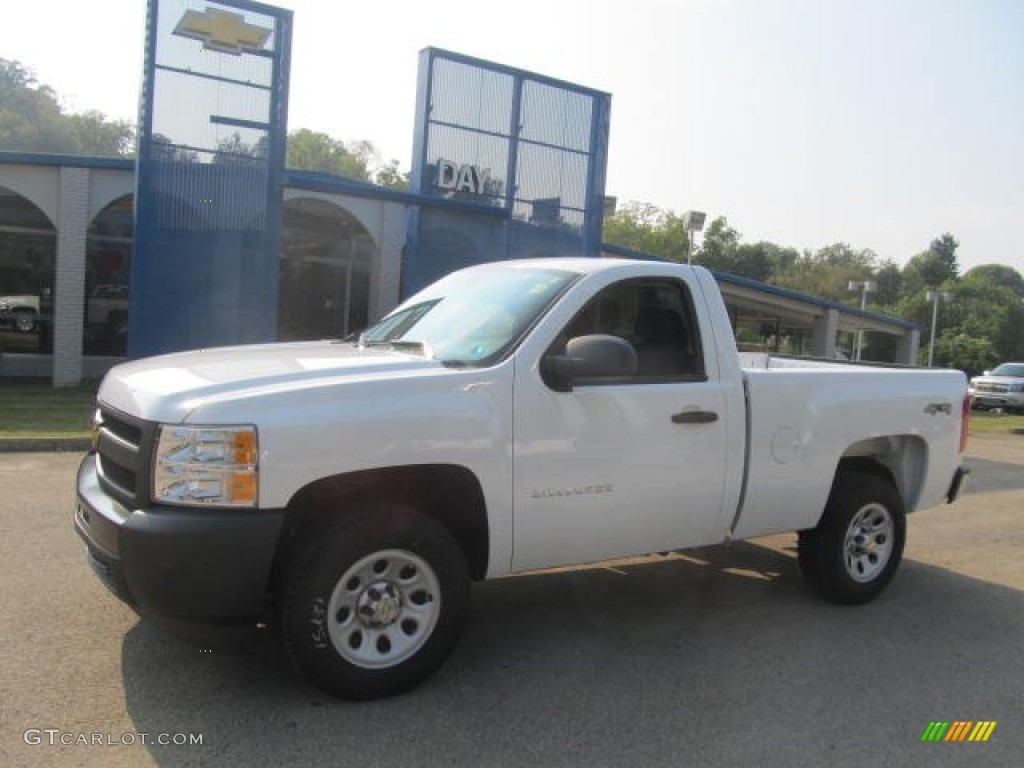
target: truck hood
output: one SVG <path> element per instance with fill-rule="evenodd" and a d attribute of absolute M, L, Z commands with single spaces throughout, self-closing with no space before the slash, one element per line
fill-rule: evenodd
<path fill-rule="evenodd" d="M 101 402 L 125 413 L 149 420 L 174 423 L 186 420 L 190 413 L 214 401 L 273 393 L 284 388 L 294 390 L 353 380 L 400 378 L 445 370 L 442 363 L 418 355 L 381 348 L 361 348 L 349 342 L 320 341 L 232 347 L 186 352 L 148 358 L 114 367 L 103 380 L 97 396 Z"/>

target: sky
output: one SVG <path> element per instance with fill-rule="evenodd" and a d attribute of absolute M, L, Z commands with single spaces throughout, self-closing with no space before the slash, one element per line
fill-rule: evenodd
<path fill-rule="evenodd" d="M 765 240 L 803 250 L 843 242 L 901 265 L 946 231 L 958 238 L 960 271 L 988 263 L 1006 264 L 1024 273 L 1024 0 L 517 0 L 513 3 L 484 0 L 279 0 L 274 4 L 295 11 L 288 129 L 307 128 L 347 141 L 367 140 L 404 169 L 410 168 L 418 52 L 432 45 L 612 93 L 607 194 L 681 213 L 691 209 L 726 218 L 747 243 Z M 6 3 L 0 31 L 0 57 L 18 60 L 56 91 L 69 111 L 99 110 L 111 118 L 135 121 L 142 64 L 145 0 L 36 0 Z"/>

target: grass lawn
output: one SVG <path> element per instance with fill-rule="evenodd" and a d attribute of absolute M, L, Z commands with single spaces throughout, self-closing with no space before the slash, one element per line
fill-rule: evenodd
<path fill-rule="evenodd" d="M 990 411 L 971 411 L 969 432 L 973 434 L 992 434 L 1013 432 L 1024 435 L 1024 415 L 1011 415 L 1003 413 L 994 413 Z"/>
<path fill-rule="evenodd" d="M 51 437 L 89 437 L 90 425 L 95 406 L 96 382 L 84 383 L 78 387 L 54 389 L 48 381 L 9 379 L 0 379 L 0 438 Z"/>

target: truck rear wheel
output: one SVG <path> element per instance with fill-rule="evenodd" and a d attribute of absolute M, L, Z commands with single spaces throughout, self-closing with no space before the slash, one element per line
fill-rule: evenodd
<path fill-rule="evenodd" d="M 465 556 L 451 535 L 439 523 L 409 508 L 385 505 L 368 508 L 328 529 L 322 529 L 300 538 L 287 566 L 278 600 L 278 626 L 284 650 L 298 671 L 326 693 L 346 699 L 371 699 L 395 694 L 413 687 L 437 669 L 449 655 L 463 627 L 469 603 L 469 576 Z"/>
<path fill-rule="evenodd" d="M 890 480 L 878 474 L 860 471 L 846 471 L 837 476 L 821 520 L 815 529 L 799 532 L 798 560 L 802 573 L 813 588 L 825 597 L 837 603 L 856 604 L 870 601 L 884 589 L 894 574 L 901 560 L 905 539 L 905 515 L 901 497 Z"/>

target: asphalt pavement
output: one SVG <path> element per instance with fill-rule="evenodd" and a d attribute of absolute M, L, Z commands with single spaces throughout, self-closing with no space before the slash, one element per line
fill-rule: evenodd
<path fill-rule="evenodd" d="M 413 766 L 456 768 L 651 766 L 1020 766 L 1024 747 L 1024 436 L 975 438 L 970 448 L 971 484 L 959 503 L 910 517 L 906 560 L 888 590 L 869 606 L 843 607 L 821 602 L 803 585 L 795 565 L 793 536 L 780 536 L 626 563 L 495 581 L 476 586 L 467 633 L 446 666 L 422 687 L 394 699 L 355 705 L 331 700 L 291 674 L 267 631 L 189 642 L 154 629 L 109 595 L 89 570 L 72 523 L 75 453 L 0 453 L 0 552 L 3 613 L 0 766 L 212 765 Z M 923 743 L 920 737 L 934 721 L 996 721 L 988 742 Z"/>

